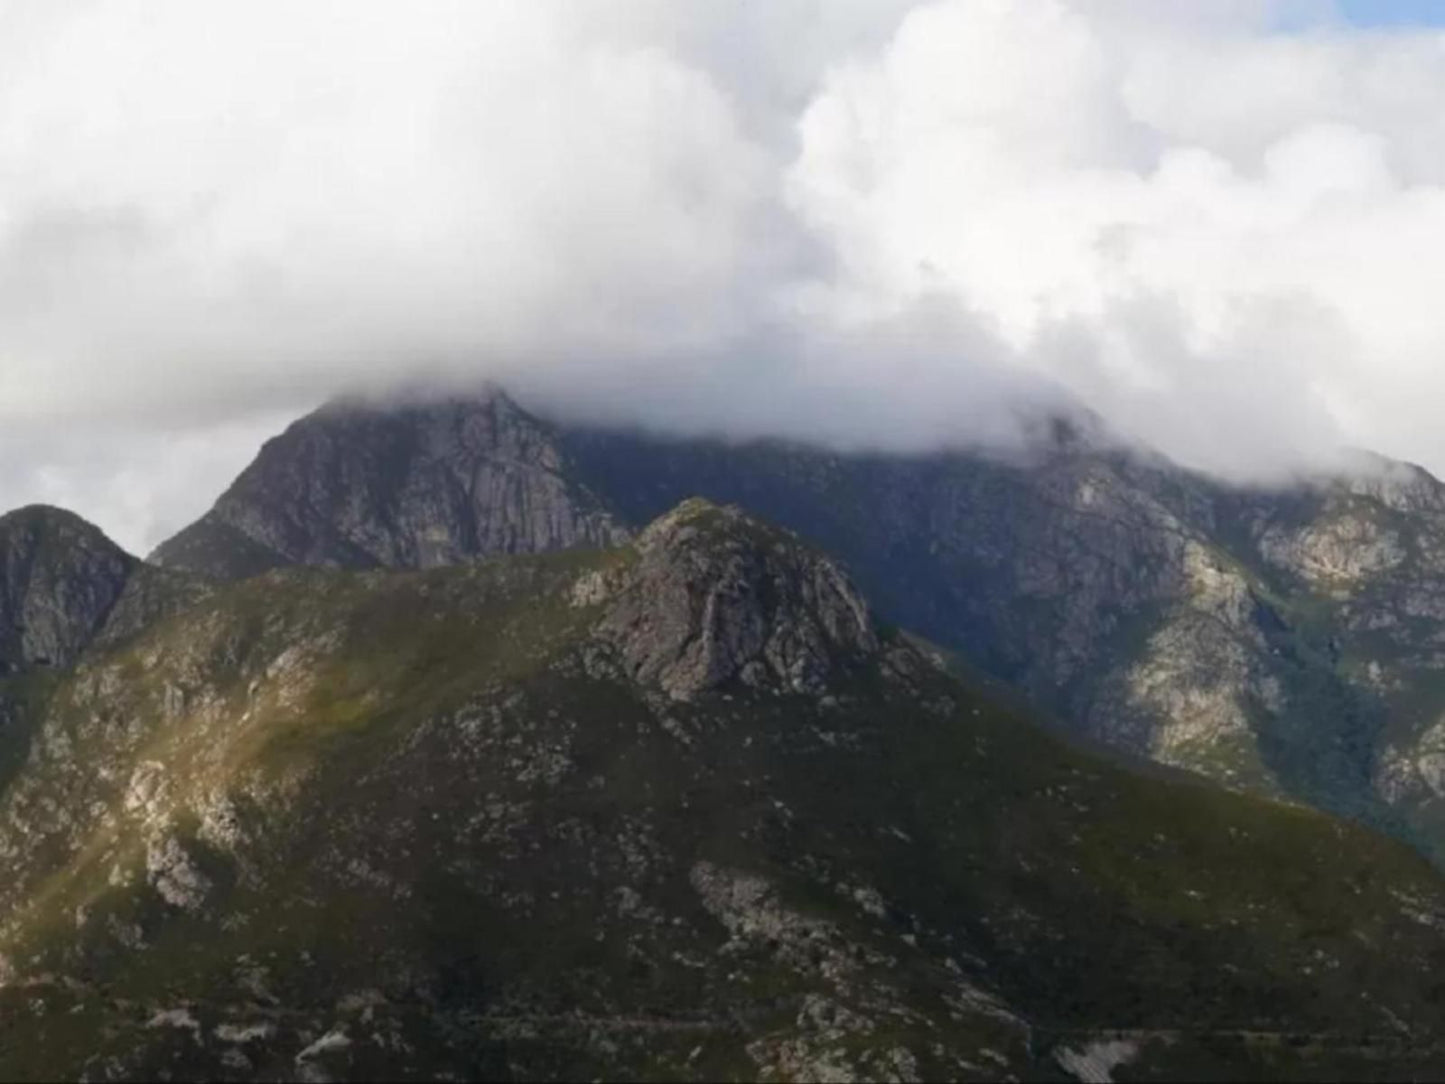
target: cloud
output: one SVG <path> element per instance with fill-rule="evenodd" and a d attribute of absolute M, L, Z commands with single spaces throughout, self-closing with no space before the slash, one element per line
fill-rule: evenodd
<path fill-rule="evenodd" d="M 0 162 L 5 163 L 5 367 L 0 400 L 8 410 L 135 410 L 158 387 L 181 402 L 314 396 L 342 383 L 433 361 L 605 352 L 629 356 L 711 343 L 736 324 L 775 252 L 765 223 L 770 172 L 760 151 L 741 135 L 729 100 L 704 74 L 648 41 L 614 40 L 572 20 L 564 3 L 422 3 L 405 13 L 383 3 L 255 3 L 200 6 L 163 0 L 159 4 L 89 3 L 47 22 L 24 74 L 0 98 Z"/>
<path fill-rule="evenodd" d="M 292 420 L 290 411 L 264 411 L 228 421 L 213 419 L 197 424 L 136 426 L 131 420 L 60 425 L 37 422 L 7 425 L 0 433 L 0 494 L 5 497 L 5 510 L 36 502 L 77 510 L 102 527 L 115 541 L 132 552 L 142 554 L 201 515 L 251 459 L 262 444 Z"/>
<path fill-rule="evenodd" d="M 1353 29 L 1322 4 L 1120 0 L 792 0 L 728 6 L 693 0 L 504 0 L 183 2 L 179 0 L 0 0 L 0 417 L 9 450 L 0 503 L 59 494 L 141 547 L 206 499 L 270 423 L 339 391 L 500 378 L 556 409 L 677 428 L 794 435 L 893 447 L 1010 438 L 1005 404 L 1077 396 L 1117 427 L 1188 463 L 1239 479 L 1265 479 L 1325 461 L 1340 444 L 1364 444 L 1445 470 L 1445 437 L 1431 415 L 1445 330 L 1431 310 L 1445 271 L 1445 42 L 1439 32 Z M 214 430 L 230 450 L 203 460 L 192 452 Z"/>
<path fill-rule="evenodd" d="M 1330 29 L 1283 33 L 1254 22 L 1141 19 L 1138 6 L 949 0 L 915 9 L 876 56 L 834 69 L 802 118 L 803 148 L 787 179 L 795 212 L 835 244 L 843 271 L 828 287 L 836 310 L 859 317 L 891 311 L 922 292 L 952 294 L 991 315 L 1021 361 L 1071 385 L 1110 420 L 1188 462 L 1237 477 L 1257 477 L 1308 465 L 1343 442 L 1362 442 L 1445 466 L 1445 442 L 1434 433 L 1425 388 L 1440 389 L 1445 325 L 1431 317 L 1431 298 L 1445 277 L 1445 111 L 1445 36 Z"/>

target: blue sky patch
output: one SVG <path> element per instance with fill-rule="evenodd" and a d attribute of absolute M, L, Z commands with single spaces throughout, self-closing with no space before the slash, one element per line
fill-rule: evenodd
<path fill-rule="evenodd" d="M 1353 24 L 1364 26 L 1445 26 L 1445 3 L 1440 0 L 1338 0 L 1338 5 L 1345 18 Z"/>

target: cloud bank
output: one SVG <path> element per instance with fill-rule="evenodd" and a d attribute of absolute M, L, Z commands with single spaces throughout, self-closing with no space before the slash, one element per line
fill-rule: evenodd
<path fill-rule="evenodd" d="M 1322 4 L 1220 0 L 791 0 L 725 6 L 700 0 L 542 0 L 296 1 L 0 0 L 0 501 L 65 500 L 140 548 L 202 509 L 276 421 L 337 392 L 499 379 L 546 406 L 615 420 L 899 447 L 1008 438 L 1005 404 L 1071 396 L 1182 462 L 1241 480 L 1271 479 L 1327 460 L 1341 444 L 1365 445 L 1445 471 L 1445 430 L 1435 422 L 1445 327 L 1434 311 L 1445 272 L 1445 37 L 1434 31 L 1353 28 Z"/>

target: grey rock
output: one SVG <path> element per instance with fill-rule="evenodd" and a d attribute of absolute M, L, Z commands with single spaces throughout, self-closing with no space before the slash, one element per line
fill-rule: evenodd
<path fill-rule="evenodd" d="M 185 911 L 197 911 L 203 906 L 206 897 L 213 887 L 210 878 L 201 870 L 192 856 L 174 835 L 162 835 L 148 841 L 146 856 L 147 880 L 166 903 Z"/>
<path fill-rule="evenodd" d="M 151 557 L 157 564 L 225 578 L 240 578 L 272 568 L 301 564 L 347 567 L 434 567 L 497 554 L 535 553 L 572 547 L 603 547 L 624 541 L 628 534 L 595 496 L 574 481 L 551 427 L 523 411 L 495 389 L 480 398 L 388 408 L 357 402 L 337 402 L 299 421 L 269 443 L 205 517 L 159 547 Z"/>
<path fill-rule="evenodd" d="M 602 636 L 617 645 L 629 676 L 660 687 L 673 698 L 684 700 L 735 679 L 761 689 L 821 695 L 834 668 L 876 653 L 880 644 L 866 604 L 840 567 L 785 532 L 750 519 L 739 510 L 692 499 L 651 525 L 637 540 L 639 559 L 626 587 L 611 602 L 600 626 Z"/>
<path fill-rule="evenodd" d="M 102 629 L 124 591 L 138 563 L 82 518 L 56 508 L 33 506 L 0 517 L 0 675 L 42 666 L 63 667 L 73 663 Z"/>

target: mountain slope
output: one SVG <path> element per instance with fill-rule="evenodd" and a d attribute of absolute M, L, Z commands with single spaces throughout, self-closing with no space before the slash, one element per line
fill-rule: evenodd
<path fill-rule="evenodd" d="M 1363 475 L 1266 500 L 1247 494 L 1236 495 L 1228 508 L 1230 529 L 1239 540 L 1236 548 L 1256 566 L 1277 595 L 1299 600 L 1300 619 L 1363 706 L 1371 725 L 1372 755 L 1368 762 L 1374 789 L 1409 815 L 1418 836 L 1437 845 L 1445 836 L 1445 777 L 1441 773 L 1441 735 L 1445 733 L 1445 694 L 1438 677 L 1445 658 L 1445 516 L 1445 485 L 1421 469 L 1377 460 Z"/>
<path fill-rule="evenodd" d="M 1273 490 L 1234 489 L 1099 440 L 1044 441 L 1023 455 L 1004 458 L 961 452 L 923 456 L 847 455 L 777 442 L 730 443 L 575 429 L 565 435 L 583 483 L 605 496 L 625 519 L 643 520 L 687 492 L 739 503 L 801 531 L 845 559 L 888 618 L 925 632 L 987 672 L 1020 687 L 1068 728 L 1123 749 L 1264 793 L 1286 795 L 1385 827 L 1442 858 L 1445 852 L 1445 703 L 1437 675 L 1445 658 L 1445 486 L 1420 468 L 1363 455 L 1352 472 Z"/>
<path fill-rule="evenodd" d="M 409 1076 L 870 1079 L 1082 1075 L 1119 1062 L 1144 1077 L 1439 1074 L 1445 881 L 1401 844 L 1306 810 L 1128 771 L 1066 746 L 944 672 L 907 639 L 879 627 L 839 567 L 792 536 L 731 510 L 690 501 L 617 550 L 507 558 L 425 572 L 285 570 L 229 586 L 52 676 L 30 708 L 37 740 L 23 772 L 0 791 L 0 956 L 0 1078 L 222 1076 L 232 1078 Z"/>
<path fill-rule="evenodd" d="M 1266 793 L 1299 797 L 1333 810 L 1404 830 L 1372 784 L 1376 718 L 1369 700 L 1334 666 L 1312 593 L 1276 587 L 1275 570 L 1240 542 L 1240 496 L 1131 450 L 1085 441 L 1045 442 L 1013 458 L 958 452 L 921 456 L 837 454 L 801 445 L 665 439 L 634 433 L 574 430 L 566 438 L 583 483 L 606 497 L 628 521 L 642 521 L 689 492 L 735 502 L 799 530 L 845 560 L 886 616 L 962 653 L 975 666 L 1020 688 L 1069 728 L 1110 745 Z M 1267 509 L 1291 497 L 1257 494 L 1253 500 Z"/>

